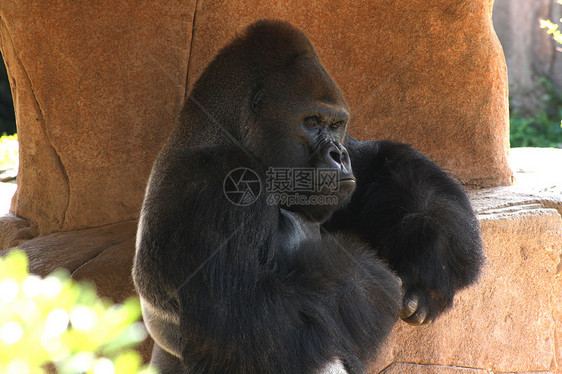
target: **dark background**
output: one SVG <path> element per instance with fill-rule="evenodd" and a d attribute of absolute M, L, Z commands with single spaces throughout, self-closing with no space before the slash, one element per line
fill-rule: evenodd
<path fill-rule="evenodd" d="M 13 104 L 9 82 L 5 66 L 3 59 L 0 54 L 0 135 L 6 134 L 9 135 L 16 133 L 16 128 Z"/>

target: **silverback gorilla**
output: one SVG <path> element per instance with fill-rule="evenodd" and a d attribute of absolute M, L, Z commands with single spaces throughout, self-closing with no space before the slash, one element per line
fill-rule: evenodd
<path fill-rule="evenodd" d="M 155 342 L 151 362 L 163 373 L 363 373 L 399 317 L 412 324 L 429 323 L 452 305 L 454 294 L 477 280 L 483 260 L 478 224 L 463 188 L 430 160 L 407 145 L 388 141 L 359 141 L 345 134 L 350 116 L 348 108 L 340 90 L 324 68 L 305 34 L 286 23 L 278 21 L 257 21 L 220 51 L 200 77 L 186 101 L 178 122 L 153 166 L 140 218 L 133 275 L 141 301 L 145 323 Z M 308 170 L 309 189 L 297 190 L 302 180 L 281 184 L 285 195 L 300 192 L 300 201 L 273 199 L 272 183 Z M 230 188 L 253 193 L 251 201 L 233 202 L 224 191 Z"/>

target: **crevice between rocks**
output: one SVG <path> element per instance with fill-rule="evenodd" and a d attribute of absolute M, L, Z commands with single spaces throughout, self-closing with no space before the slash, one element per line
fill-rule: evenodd
<path fill-rule="evenodd" d="M 103 254 L 103 252 L 107 250 L 117 246 L 131 239 L 134 235 L 130 236 L 132 237 L 128 237 L 122 240 L 117 241 L 107 246 L 102 249 L 94 256 L 89 259 L 81 265 L 76 268 L 71 274 L 71 278 L 72 277 L 76 274 L 83 268 L 89 264 L 101 255 Z"/>
<path fill-rule="evenodd" d="M 464 366 L 450 365 L 433 364 L 401 361 L 394 361 L 381 370 L 378 374 L 384 374 L 388 370 L 392 369 L 393 365 L 404 365 L 419 366 L 437 368 L 444 368 L 476 372 L 474 373 L 484 372 L 488 373 L 489 370 L 482 368 L 477 368 Z M 501 373 L 496 373 L 499 374 Z"/>
<path fill-rule="evenodd" d="M 523 372 L 516 372 L 512 371 L 508 372 L 496 372 L 492 370 L 484 368 L 479 368 L 464 366 L 452 365 L 448 365 L 432 364 L 412 362 L 394 361 L 377 373 L 380 374 L 384 374 L 388 371 L 392 369 L 396 365 L 402 365 L 415 366 L 426 367 L 436 369 L 450 369 L 457 370 L 462 372 L 466 372 L 496 374 L 508 374 L 523 373 Z M 540 374 L 542 373 L 547 374 L 551 374 L 554 372 L 550 370 L 539 370 L 537 371 L 523 371 L 526 373 Z"/>
<path fill-rule="evenodd" d="M 195 36 L 196 20 L 198 9 L 199 4 L 199 0 L 195 0 L 195 4 L 193 16 L 192 21 L 192 26 L 190 43 L 189 50 L 189 54 L 187 64 L 185 83 L 184 102 L 187 98 L 188 92 L 191 62 L 193 51 Z"/>
<path fill-rule="evenodd" d="M 529 213 L 550 210 L 555 210 L 558 214 L 562 216 L 562 198 L 555 195 L 539 195 L 532 192 L 526 192 L 511 186 L 506 187 L 497 187 L 488 189 L 472 190 L 469 193 L 474 210 L 477 215 L 483 217 L 495 216 L 496 214 L 506 216 L 515 215 L 525 212 Z"/>

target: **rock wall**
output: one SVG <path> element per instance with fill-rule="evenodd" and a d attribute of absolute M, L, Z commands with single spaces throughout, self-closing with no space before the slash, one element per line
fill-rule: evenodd
<path fill-rule="evenodd" d="M 120 222 L 137 217 L 151 164 L 172 125 L 188 90 L 218 49 L 248 24 L 259 18 L 273 17 L 288 20 L 305 31 L 313 41 L 321 58 L 344 92 L 352 110 L 351 133 L 363 139 L 393 139 L 411 143 L 449 170 L 465 183 L 485 186 L 510 184 L 511 172 L 506 161 L 508 146 L 506 70 L 502 51 L 491 24 L 492 0 L 440 0 L 429 2 L 420 0 L 358 1 L 353 3 L 286 0 L 264 2 L 257 0 L 208 1 L 148 0 L 141 6 L 130 0 L 84 4 L 69 0 L 40 4 L 26 0 L 16 1 L 0 0 L 0 47 L 5 58 L 14 98 L 21 155 L 18 190 L 12 204 L 12 212 L 37 224 L 39 234 L 66 231 Z"/>
<path fill-rule="evenodd" d="M 183 102 L 195 1 L 147 1 L 141 6 L 135 1 L 123 0 L 82 3 L 70 0 L 42 3 L 39 7 L 36 2 L 0 0 L 0 46 L 8 69 L 14 102 L 20 147 L 20 164 L 17 192 L 12 202 L 11 212 L 37 223 L 40 233 L 72 230 L 124 221 L 137 217 L 148 175 L 156 154 L 163 143 Z"/>
<path fill-rule="evenodd" d="M 486 263 L 482 276 L 478 284 L 460 292 L 456 297 L 453 309 L 429 326 L 415 327 L 399 322 L 373 368 L 373 373 L 402 373 L 417 374 L 430 373 L 445 374 L 478 373 L 487 374 L 562 373 L 562 351 L 560 331 L 562 312 L 560 272 L 560 256 L 562 252 L 562 202 L 560 198 L 550 201 L 541 201 L 538 197 L 524 193 L 516 193 L 511 187 L 475 191 L 471 195 L 471 200 L 479 219 L 485 245 Z"/>

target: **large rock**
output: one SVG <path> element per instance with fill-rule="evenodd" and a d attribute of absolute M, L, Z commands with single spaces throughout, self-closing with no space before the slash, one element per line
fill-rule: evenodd
<path fill-rule="evenodd" d="M 501 188 L 474 192 L 472 196 L 472 202 L 478 214 L 485 244 L 487 261 L 483 276 L 477 285 L 463 291 L 457 296 L 453 310 L 429 326 L 415 327 L 399 322 L 377 361 L 372 368 L 372 373 L 410 373 L 414 374 L 431 373 L 469 373 L 468 368 L 484 373 L 560 373 L 562 368 L 561 332 L 562 322 L 561 284 L 559 277 L 562 246 L 562 220 L 559 212 L 562 208 L 560 201 L 546 204 L 536 196 L 514 192 L 510 189 Z M 400 363 L 418 364 L 404 366 Z M 433 370 L 428 370 L 428 363 Z"/>
<path fill-rule="evenodd" d="M 505 160 L 508 146 L 507 121 L 507 82 L 504 58 L 490 21 L 492 2 L 476 0 L 441 0 L 429 2 L 420 0 L 362 1 L 350 3 L 291 0 L 271 2 L 254 0 L 210 1 L 148 0 L 141 5 L 130 0 L 84 3 L 69 0 L 46 2 L 0 0 L 0 46 L 7 66 L 14 98 L 21 154 L 18 189 L 10 211 L 36 223 L 39 233 L 74 230 L 132 219 L 137 216 L 150 167 L 180 108 L 185 94 L 220 47 L 251 22 L 259 18 L 272 17 L 288 20 L 305 31 L 317 47 L 320 56 L 343 90 L 349 102 L 353 117 L 351 132 L 361 138 L 394 139 L 412 143 L 466 183 L 486 186 L 508 184 L 512 175 Z"/>
<path fill-rule="evenodd" d="M 118 222 L 136 218 L 149 171 L 157 152 L 165 139 L 183 102 L 195 1 L 154 0 L 141 3 L 125 0 L 82 3 L 70 0 L 44 2 L 0 0 L 0 45 L 8 70 L 14 101 L 20 146 L 20 166 L 18 178 L 18 190 L 12 202 L 11 212 L 37 223 L 40 233 L 72 230 Z"/>
<path fill-rule="evenodd" d="M 0 249 L 8 249 L 19 245 L 19 244 L 34 238 L 38 235 L 37 225 L 28 220 L 17 217 L 12 214 L 7 214 L 0 219 Z"/>

